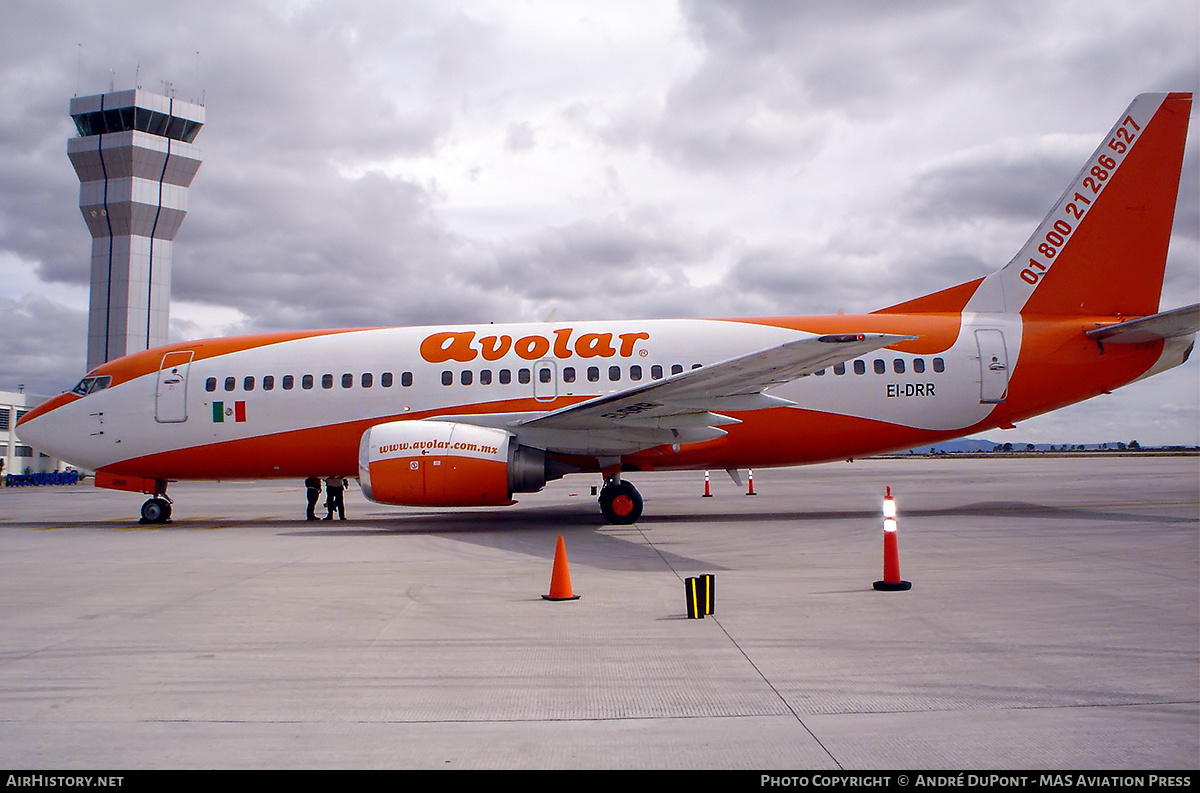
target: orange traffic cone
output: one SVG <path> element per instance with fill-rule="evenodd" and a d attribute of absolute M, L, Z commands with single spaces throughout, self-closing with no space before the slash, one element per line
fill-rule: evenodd
<path fill-rule="evenodd" d="M 550 589 L 549 594 L 543 595 L 543 599 L 554 601 L 559 601 L 579 599 L 580 595 L 573 595 L 566 552 L 564 538 L 559 535 L 557 542 Z"/>
<path fill-rule="evenodd" d="M 753 470 L 748 468 L 748 490 L 746 495 L 751 496 L 757 495 L 756 494 L 754 486 Z"/>
<path fill-rule="evenodd" d="M 906 591 L 912 588 L 911 582 L 901 580 L 898 555 L 897 514 L 896 506 L 889 485 L 887 488 L 883 507 L 884 525 L 883 567 L 884 579 L 873 584 L 874 589 L 881 591 Z"/>
<path fill-rule="evenodd" d="M 709 472 L 706 470 L 704 474 L 704 489 L 703 498 L 712 497 L 710 482 Z"/>

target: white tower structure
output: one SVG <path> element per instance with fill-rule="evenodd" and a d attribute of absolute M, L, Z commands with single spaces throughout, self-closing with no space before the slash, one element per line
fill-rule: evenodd
<path fill-rule="evenodd" d="M 201 163 L 199 149 L 192 144 L 204 121 L 204 106 L 136 89 L 71 99 L 70 112 L 80 136 L 68 140 L 68 155 L 81 183 L 79 205 L 92 237 L 87 370 L 103 362 L 168 342 L 172 242 L 187 212 L 187 190 Z"/>

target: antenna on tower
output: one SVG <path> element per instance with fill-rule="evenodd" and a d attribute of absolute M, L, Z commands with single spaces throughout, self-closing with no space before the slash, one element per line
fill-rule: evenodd
<path fill-rule="evenodd" d="M 202 100 L 203 94 L 201 87 L 200 74 L 200 51 L 195 51 L 196 59 L 196 66 L 195 89 L 200 95 L 201 98 L 198 104 L 203 104 Z"/>
<path fill-rule="evenodd" d="M 140 63 L 138 63 L 135 69 L 135 89 L 141 89 L 140 80 Z"/>

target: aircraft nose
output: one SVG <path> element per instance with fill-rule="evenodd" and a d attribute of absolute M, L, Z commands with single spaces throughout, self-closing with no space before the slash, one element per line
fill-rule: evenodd
<path fill-rule="evenodd" d="M 78 399 L 67 392 L 31 408 L 16 424 L 16 434 L 21 442 L 39 451 L 61 459 L 66 459 L 69 455 L 63 454 L 68 451 L 63 444 L 66 439 L 62 426 L 61 415 L 54 413 L 60 408 Z"/>

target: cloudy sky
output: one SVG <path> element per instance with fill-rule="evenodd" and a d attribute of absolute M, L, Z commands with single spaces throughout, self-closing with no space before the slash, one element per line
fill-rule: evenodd
<path fill-rule="evenodd" d="M 70 97 L 139 86 L 205 104 L 207 122 L 196 142 L 205 161 L 189 192 L 190 211 L 175 241 L 172 340 L 265 330 L 475 321 L 762 315 L 864 312 L 977 277 L 1003 265 L 1024 241 L 1135 94 L 1148 91 L 1196 91 L 1200 78 L 1200 13 L 1194 0 L 836 0 L 494 0 L 337 0 L 108 0 L 0 0 L 0 389 L 54 393 L 74 383 L 84 368 L 89 238 L 77 208 L 78 183 L 65 153 Z M 998 441 L 1200 443 L 1200 363 L 994 435 Z M 1168 308 L 1200 301 L 1200 184 L 1194 115 L 1162 306 Z"/>

